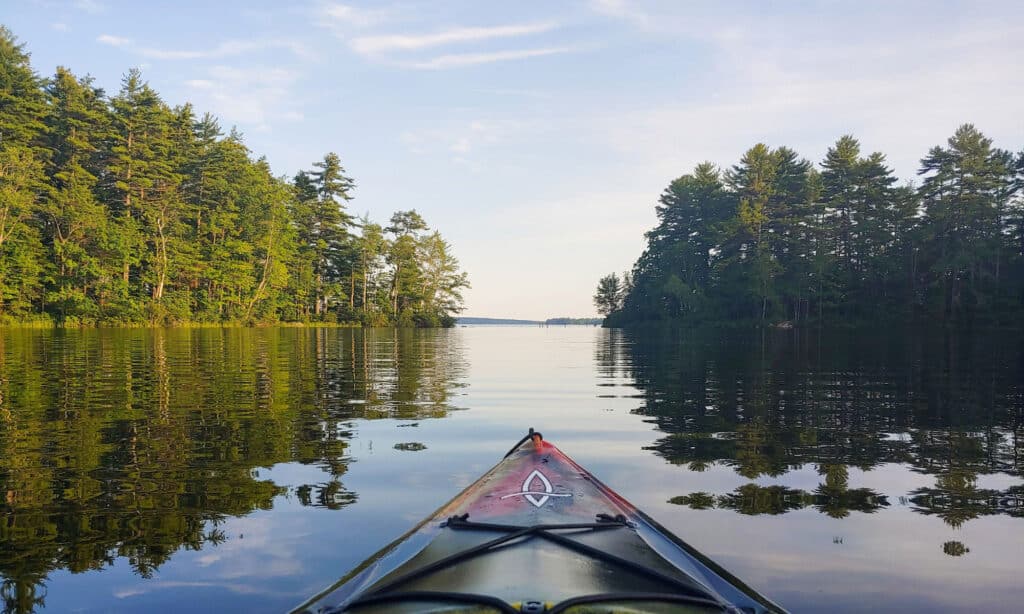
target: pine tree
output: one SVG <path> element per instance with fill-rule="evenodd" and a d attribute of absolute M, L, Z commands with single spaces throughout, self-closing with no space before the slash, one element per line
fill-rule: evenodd
<path fill-rule="evenodd" d="M 835 278 L 843 289 L 842 299 L 837 306 L 847 315 L 856 315 L 860 308 L 870 306 L 883 298 L 884 284 L 881 271 L 890 267 L 902 218 L 907 214 L 897 206 L 895 187 L 896 179 L 885 163 L 884 155 L 876 152 L 865 158 L 860 157 L 860 142 L 848 135 L 840 138 L 828 152 L 822 164 L 823 198 L 836 264 Z"/>
<path fill-rule="evenodd" d="M 107 232 L 105 207 L 94 197 L 99 176 L 103 171 L 101 160 L 103 145 L 110 135 L 110 120 L 102 90 L 93 86 L 90 78 L 79 80 L 65 68 L 59 68 L 47 88 L 51 111 L 47 119 L 46 144 L 51 153 L 47 170 L 51 191 L 41 208 L 46 238 L 52 254 L 51 259 L 55 266 L 54 279 L 47 302 L 61 318 L 70 315 L 93 318 L 100 314 L 92 293 L 102 278 L 102 236 Z"/>
<path fill-rule="evenodd" d="M 931 248 L 928 255 L 932 274 L 928 282 L 939 302 L 939 311 L 947 318 L 971 317 L 978 309 L 985 307 L 998 283 L 998 263 L 1001 245 L 1004 240 L 1003 219 L 1012 190 L 1013 169 L 1009 166 L 1012 158 L 992 147 L 992 141 L 970 124 L 965 124 L 949 139 L 947 148 L 934 147 L 922 161 L 919 173 L 925 176 L 920 191 L 925 213 L 924 229 Z"/>
<path fill-rule="evenodd" d="M 768 147 L 758 143 L 745 153 L 740 162 L 726 174 L 727 184 L 739 199 L 737 217 L 724 225 L 725 237 L 723 244 L 722 273 L 729 287 L 741 288 L 744 298 L 739 305 L 751 317 L 764 321 L 772 315 L 769 309 L 776 304 L 775 278 L 779 272 L 779 265 L 772 257 L 776 247 L 772 236 L 775 193 L 777 187 L 778 159 Z"/>
<path fill-rule="evenodd" d="M 309 172 L 318 197 L 313 202 L 311 244 L 313 248 L 313 271 L 316 283 L 314 301 L 314 314 L 322 317 L 328 309 L 331 300 L 340 298 L 343 294 L 341 282 L 346 273 L 352 270 L 352 252 L 348 229 L 353 221 L 344 209 L 343 203 L 351 199 L 350 193 L 355 183 L 346 176 L 338 155 L 331 152 L 313 166 L 320 170 Z"/>
<path fill-rule="evenodd" d="M 422 298 L 421 267 L 417 252 L 420 232 L 427 230 L 427 225 L 421 216 L 414 210 L 396 212 L 390 219 L 390 224 L 385 231 L 394 235 L 389 245 L 387 260 L 392 269 L 392 278 L 389 296 L 392 316 L 395 321 L 403 325 L 413 324 L 411 308 Z"/>
<path fill-rule="evenodd" d="M 364 324 L 381 324 L 380 316 L 387 310 L 380 309 L 376 299 L 379 289 L 385 285 L 381 277 L 381 262 L 387 247 L 383 228 L 378 224 L 370 222 L 367 216 L 361 220 L 361 234 L 357 243 L 361 290 L 358 306 L 362 313 L 362 320 Z"/>
<path fill-rule="evenodd" d="M 641 258 L 635 271 L 635 279 L 645 288 L 644 293 L 648 299 L 646 306 L 633 300 L 628 308 L 660 312 L 661 317 L 677 317 L 698 315 L 707 308 L 712 276 L 712 255 L 717 246 L 718 227 L 734 210 L 734 204 L 725 192 L 718 170 L 710 163 L 706 162 L 697 166 L 692 173 L 675 179 L 662 194 L 656 207 L 659 223 L 647 236 L 649 247 Z"/>
<path fill-rule="evenodd" d="M 41 81 L 32 68 L 29 55 L 11 32 L 0 24 L 0 147 L 4 148 L 12 146 L 32 146 L 38 144 L 38 140 L 45 130 L 46 101 L 42 89 Z"/>
<path fill-rule="evenodd" d="M 40 140 L 45 130 L 46 107 L 40 80 L 31 67 L 29 55 L 9 30 L 0 25 L 0 314 L 19 316 L 28 314 L 35 305 L 41 308 L 44 303 L 42 293 L 42 276 L 48 267 L 38 230 L 30 224 L 48 188 L 44 178 L 44 164 L 47 150 L 41 146 Z"/>
<path fill-rule="evenodd" d="M 45 84 L 32 70 L 27 53 L 7 29 L 0 27 L 0 315 L 6 320 L 46 315 L 64 324 L 80 321 L 173 323 L 186 320 L 259 321 L 324 319 L 329 314 L 366 324 L 407 323 L 421 325 L 452 324 L 468 282 L 440 233 L 426 234 L 427 225 L 415 211 L 397 212 L 388 231 L 365 219 L 359 240 L 351 236 L 352 220 L 344 208 L 355 185 L 333 152 L 291 182 L 272 176 L 265 159 L 254 160 L 236 129 L 225 136 L 209 113 L 197 119 L 189 103 L 170 109 L 134 68 L 124 76 L 119 93 L 110 99 L 87 78 L 78 78 L 63 67 Z"/>
<path fill-rule="evenodd" d="M 161 301 L 168 274 L 170 260 L 168 247 L 180 204 L 177 188 L 182 178 L 176 172 L 171 135 L 173 116 L 154 91 L 142 80 L 141 71 L 133 69 L 123 78 L 121 92 L 112 100 L 114 132 L 107 168 L 111 181 L 107 186 L 110 200 L 107 205 L 115 212 L 122 269 L 122 286 L 127 294 L 147 294 L 156 302 Z"/>

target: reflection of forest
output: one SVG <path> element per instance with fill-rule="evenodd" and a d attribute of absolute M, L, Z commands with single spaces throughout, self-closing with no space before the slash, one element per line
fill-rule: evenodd
<path fill-rule="evenodd" d="M 730 493 L 716 496 L 709 493 L 699 492 L 672 498 L 671 503 L 688 506 L 693 509 L 730 509 L 746 515 L 777 514 L 807 508 L 813 508 L 834 518 L 844 518 L 852 511 L 871 513 L 889 504 L 885 496 L 867 488 L 849 489 L 846 465 L 832 465 L 822 467 L 824 481 L 813 492 L 776 485 L 762 487 L 752 482 L 739 487 Z"/>
<path fill-rule="evenodd" d="M 230 538 L 217 528 L 225 518 L 268 508 L 286 489 L 259 477 L 256 469 L 286 462 L 308 463 L 324 470 L 324 482 L 292 486 L 299 504 L 339 508 L 357 499 L 342 483 L 353 418 L 441 418 L 450 410 L 449 399 L 463 369 L 457 333 L 442 330 L 425 332 L 319 329 L 84 330 L 80 331 L 3 331 L 0 335 L 0 526 L 0 594 L 6 611 L 30 611 L 42 602 L 48 572 L 63 567 L 75 572 L 101 568 L 124 556 L 141 576 L 148 576 L 178 549 L 200 549 Z"/>
<path fill-rule="evenodd" d="M 628 376 L 643 393 L 642 404 L 636 411 L 666 434 L 650 448 L 670 462 L 701 472 L 714 465 L 728 466 L 747 479 L 778 478 L 804 466 L 816 467 L 823 480 L 813 492 L 751 483 L 726 494 L 690 493 L 671 500 L 696 509 L 715 507 L 751 514 L 774 514 L 811 507 L 836 518 L 853 511 L 871 512 L 890 504 L 886 496 L 867 488 L 848 488 L 849 467 L 868 471 L 889 464 L 899 464 L 935 478 L 935 486 L 901 494 L 900 500 L 919 513 L 937 515 L 953 527 L 985 514 L 1024 516 L 1024 484 L 1001 490 L 977 489 L 977 476 L 994 473 L 1024 478 L 1024 345 L 1021 335 L 908 331 L 842 332 L 776 331 L 751 335 L 661 329 L 637 331 L 610 330 L 596 349 L 599 373 L 606 377 Z"/>

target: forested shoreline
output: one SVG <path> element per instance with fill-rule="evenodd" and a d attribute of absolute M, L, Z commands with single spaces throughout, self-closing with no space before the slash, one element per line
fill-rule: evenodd
<path fill-rule="evenodd" d="M 356 218 L 345 208 L 356 185 L 333 152 L 289 180 L 274 175 L 265 159 L 253 156 L 235 129 L 225 134 L 213 115 L 198 115 L 191 105 L 168 106 L 134 68 L 123 77 L 120 91 L 111 97 L 88 77 L 78 77 L 62 66 L 46 80 L 31 67 L 29 54 L 9 30 L 0 25 L 0 324 L 114 325 L 208 323 L 253 324 L 283 322 L 324 322 L 369 326 L 451 326 L 462 307 L 461 290 L 469 284 L 446 240 L 414 210 L 396 212 L 387 225 Z"/>
<path fill-rule="evenodd" d="M 708 161 L 671 182 L 659 198 L 656 227 L 646 234 L 647 246 L 631 270 L 620 276 L 613 273 L 600 279 L 594 301 L 607 326 L 626 326 L 646 322 L 754 325 L 858 325 L 889 322 L 1020 327 L 1024 317 L 1024 154 L 998 148 L 973 125 L 965 124 L 942 146 L 934 146 L 920 162 L 919 183 L 900 185 L 882 153 L 862 154 L 858 139 L 844 135 L 832 146 L 818 168 L 789 148 L 754 145 L 735 166 L 723 171 Z"/>

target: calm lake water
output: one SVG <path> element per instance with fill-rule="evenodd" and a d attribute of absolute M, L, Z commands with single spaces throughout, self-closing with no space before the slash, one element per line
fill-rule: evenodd
<path fill-rule="evenodd" d="M 0 602 L 9 611 L 101 612 L 110 611 L 283 611 L 322 588 L 415 524 L 493 465 L 527 427 L 534 426 L 581 464 L 687 541 L 792 611 L 1020 611 L 1024 596 L 1019 567 L 1024 548 L 1024 337 L 891 331 L 868 334 L 798 332 L 706 334 L 665 331 L 630 333 L 583 327 L 469 327 L 438 331 L 303 329 L 0 331 Z"/>

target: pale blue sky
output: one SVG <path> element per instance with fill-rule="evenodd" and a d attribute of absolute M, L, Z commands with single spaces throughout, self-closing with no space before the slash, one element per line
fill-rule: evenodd
<path fill-rule="evenodd" d="M 266 156 L 277 173 L 291 175 L 333 149 L 358 183 L 351 211 L 384 221 L 394 210 L 416 208 L 449 239 L 471 279 L 466 315 L 536 318 L 593 314 L 591 295 L 600 275 L 629 268 L 644 246 L 642 233 L 653 225 L 655 199 L 669 181 L 705 159 L 728 166 L 756 141 L 793 147 L 815 162 L 840 134 L 854 133 L 868 150 L 882 150 L 901 178 L 912 179 L 920 157 L 964 122 L 974 122 L 1001 147 L 1019 150 L 1024 144 L 1024 2 L 629 2 L 613 0 L 558 2 L 395 1 L 367 4 L 352 2 L 123 2 L 112 0 L 0 0 L 0 20 L 27 44 L 37 70 L 45 76 L 63 64 L 116 93 L 121 75 L 135 65 L 171 105 L 190 101 L 242 130 L 252 151 Z"/>

